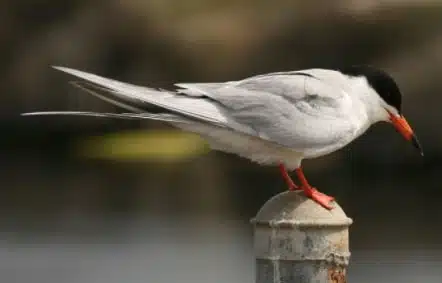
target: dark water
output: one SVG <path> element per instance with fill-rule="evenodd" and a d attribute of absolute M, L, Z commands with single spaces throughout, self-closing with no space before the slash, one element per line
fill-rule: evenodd
<path fill-rule="evenodd" d="M 75 283 L 166 282 L 254 282 L 254 265 L 251 228 L 245 221 L 225 220 L 219 217 L 196 218 L 177 221 L 169 218 L 109 219 L 87 219 L 74 217 L 50 223 L 35 225 L 32 232 L 24 230 L 13 232 L 6 232 L 7 228 L 0 235 L 0 282 L 39 282 Z M 442 250 L 428 249 L 408 249 L 396 250 L 376 249 L 364 250 L 353 249 L 348 282 L 366 283 L 385 282 L 416 282 L 437 283 L 442 281 Z"/>
<path fill-rule="evenodd" d="M 5 154 L 0 175 L 2 182 L 0 229 L 0 282 L 66 283 L 199 282 L 254 282 L 253 231 L 249 221 L 265 201 L 285 188 L 275 168 L 262 168 L 238 158 L 214 154 L 175 164 L 131 163 L 77 159 L 59 155 L 52 156 L 45 154 L 58 149 L 46 149 L 38 153 L 21 149 L 19 154 Z M 307 162 L 306 168 L 310 178 L 318 187 L 335 196 L 348 215 L 355 221 L 350 229 L 351 263 L 348 276 L 349 282 L 362 283 L 382 282 L 397 283 L 411 282 L 442 283 L 442 256 L 440 196 L 438 167 L 424 167 L 420 165 L 360 164 L 352 160 L 334 161 Z M 340 165 L 350 163 L 354 166 L 350 168 Z"/>

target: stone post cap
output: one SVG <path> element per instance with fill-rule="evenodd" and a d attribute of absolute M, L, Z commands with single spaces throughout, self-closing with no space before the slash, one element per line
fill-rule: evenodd
<path fill-rule="evenodd" d="M 352 224 L 352 219 L 347 217 L 342 208 L 335 202 L 333 210 L 327 210 L 312 200 L 306 197 L 302 191 L 298 192 L 286 191 L 273 197 L 264 204 L 255 217 L 251 221 L 255 226 L 286 227 L 291 227 L 295 226 L 300 228 L 305 227 L 341 226 L 348 226 Z"/>

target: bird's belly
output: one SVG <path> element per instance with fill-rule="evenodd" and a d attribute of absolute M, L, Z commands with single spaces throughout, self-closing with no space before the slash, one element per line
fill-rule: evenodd
<path fill-rule="evenodd" d="M 203 137 L 209 144 L 212 149 L 234 154 L 248 159 L 262 165 L 276 165 L 283 162 L 288 168 L 298 168 L 303 157 L 303 153 L 260 138 L 236 132 L 222 128 L 203 125 L 188 125 L 179 125 L 182 129 L 196 133 Z"/>
<path fill-rule="evenodd" d="M 213 137 L 203 136 L 208 142 L 212 149 L 235 154 L 248 159 L 262 165 L 276 165 L 281 163 L 285 164 L 288 168 L 298 168 L 303 157 L 303 153 L 256 137 L 245 135 L 239 135 L 235 133 L 231 135 L 230 134 L 220 138 L 213 139 Z"/>
<path fill-rule="evenodd" d="M 337 144 L 328 145 L 327 147 L 311 149 L 304 152 L 304 158 L 306 159 L 310 159 L 319 157 L 324 156 L 343 148 L 344 147 L 349 143 L 335 143 Z"/>
<path fill-rule="evenodd" d="M 341 138 L 334 141 L 334 142 L 324 146 L 320 147 L 313 148 L 307 149 L 303 152 L 306 159 L 310 159 L 319 157 L 330 154 L 330 153 L 334 152 L 343 148 L 349 144 L 365 132 L 369 125 L 362 125 L 354 124 L 354 126 L 349 128 L 347 132 L 341 135 Z"/>

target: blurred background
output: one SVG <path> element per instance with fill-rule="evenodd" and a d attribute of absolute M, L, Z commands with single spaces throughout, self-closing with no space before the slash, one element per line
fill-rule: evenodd
<path fill-rule="evenodd" d="M 254 282 L 254 266 L 251 219 L 265 201 L 286 188 L 276 168 L 262 167 L 235 156 L 209 151 L 202 139 L 175 130 L 162 123 L 74 117 L 19 117 L 21 112 L 54 110 L 117 111 L 115 107 L 74 88 L 68 83 L 72 78 L 52 69 L 50 65 L 68 66 L 131 83 L 169 89 L 174 82 L 201 82 L 235 80 L 267 72 L 350 64 L 371 64 L 387 70 L 395 77 L 404 95 L 404 113 L 423 144 L 425 155 L 424 159 L 388 125 L 378 124 L 346 148 L 323 158 L 305 161 L 304 167 L 310 182 L 321 190 L 334 196 L 354 222 L 350 231 L 352 257 L 348 276 L 350 282 L 441 282 L 442 272 L 440 162 L 442 158 L 441 99 L 442 85 L 442 1 L 430 0 L 241 1 L 199 0 L 146 0 L 104 1 L 2 0 L 0 4 L 1 94 L 0 99 L 1 163 L 0 232 L 0 282 L 114 283 L 121 282 Z"/>

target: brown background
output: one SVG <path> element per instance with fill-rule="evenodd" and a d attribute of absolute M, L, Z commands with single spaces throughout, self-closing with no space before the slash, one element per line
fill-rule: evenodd
<path fill-rule="evenodd" d="M 378 124 L 345 149 L 323 158 L 304 162 L 306 173 L 312 183 L 325 192 L 334 195 L 355 222 L 351 229 L 352 265 L 349 272 L 350 282 L 442 282 L 440 159 L 442 155 L 442 79 L 442 1 L 318 1 L 216 1 L 191 0 L 105 1 L 4 0 L 0 4 L 0 81 L 1 181 L 0 212 L 0 282 L 7 282 L 249 282 L 253 280 L 252 232 L 248 221 L 267 199 L 285 188 L 276 168 L 263 168 L 237 157 L 215 152 L 200 154 L 205 147 L 189 137 L 180 142 L 151 130 L 166 130 L 169 135 L 178 134 L 162 123 L 66 117 L 19 117 L 20 112 L 44 110 L 73 110 L 116 111 L 114 107 L 72 88 L 68 83 L 69 78 L 51 69 L 49 65 L 60 65 L 85 70 L 128 82 L 170 89 L 174 82 L 218 81 L 239 79 L 260 73 L 347 64 L 371 64 L 386 69 L 395 77 L 404 95 L 404 112 L 420 139 L 426 155 L 423 159 L 388 125 Z M 157 154 L 161 150 L 175 150 L 172 155 Z"/>

